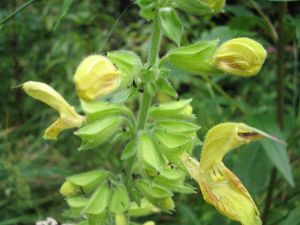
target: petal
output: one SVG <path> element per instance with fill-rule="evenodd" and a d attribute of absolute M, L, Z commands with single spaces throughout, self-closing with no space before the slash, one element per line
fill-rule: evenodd
<path fill-rule="evenodd" d="M 72 114 L 74 110 L 65 100 L 60 94 L 47 84 L 40 82 L 31 81 L 24 83 L 22 86 L 25 92 L 31 97 L 43 102 L 56 110 L 60 113 L 64 112 L 66 114 L 70 113 Z"/>
<path fill-rule="evenodd" d="M 58 140 L 57 139 L 58 135 L 64 130 L 77 127 L 80 126 L 78 123 L 74 123 L 74 122 L 75 121 L 69 120 L 63 117 L 59 117 L 58 119 L 47 128 L 43 137 L 46 139 Z"/>

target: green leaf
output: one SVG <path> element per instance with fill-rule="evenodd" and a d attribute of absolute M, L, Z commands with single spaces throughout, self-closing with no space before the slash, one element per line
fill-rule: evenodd
<path fill-rule="evenodd" d="M 178 95 L 176 91 L 172 86 L 167 79 L 159 79 L 158 84 L 160 92 L 161 91 L 168 95 L 176 98 L 177 96 L 178 98 Z"/>
<path fill-rule="evenodd" d="M 111 101 L 112 103 L 117 104 L 125 103 L 128 99 L 129 98 L 133 96 L 137 93 L 137 89 L 132 87 L 124 89 L 122 89 L 119 91 L 113 94 Z"/>
<path fill-rule="evenodd" d="M 162 62 L 167 61 L 184 70 L 192 74 L 198 75 L 201 74 L 215 74 L 220 72 L 214 68 L 211 64 L 212 58 L 214 53 L 217 47 L 218 39 L 213 41 L 201 41 L 194 44 L 174 49 L 169 52 L 165 57 Z"/>
<path fill-rule="evenodd" d="M 160 129 L 165 130 L 172 133 L 176 133 L 183 134 L 191 132 L 194 132 L 200 129 L 201 128 L 197 125 L 189 122 L 173 120 L 166 120 L 162 121 L 159 121 L 156 123 L 156 127 Z"/>
<path fill-rule="evenodd" d="M 123 151 L 121 156 L 121 160 L 125 160 L 135 155 L 135 154 L 137 150 L 137 146 L 138 144 L 136 139 L 134 139 L 130 141 L 125 147 Z"/>
<path fill-rule="evenodd" d="M 116 133 L 119 128 L 120 130 L 120 126 L 122 122 L 123 118 L 121 117 L 115 116 L 117 117 L 110 117 L 90 123 L 84 126 L 78 130 L 75 134 L 81 137 L 83 142 L 79 149 L 80 150 L 87 150 L 95 147 L 109 140 L 112 135 Z"/>
<path fill-rule="evenodd" d="M 73 208 L 82 208 L 86 206 L 88 202 L 88 199 L 83 197 L 70 197 L 72 198 L 68 198 L 66 199 L 69 206 Z"/>
<path fill-rule="evenodd" d="M 92 171 L 83 173 L 70 176 L 66 178 L 68 181 L 76 185 L 81 186 L 85 186 L 95 181 L 102 181 L 106 176 L 107 178 L 107 172 L 103 170 L 94 170 L 96 171 Z"/>
<path fill-rule="evenodd" d="M 109 52 L 107 56 L 120 70 L 121 72 L 121 89 L 123 86 L 123 89 L 129 87 L 132 83 L 133 79 L 141 70 L 143 66 L 140 57 L 133 52 L 124 50 L 119 50 L 121 51 L 117 51 Z"/>
<path fill-rule="evenodd" d="M 111 193 L 111 189 L 107 183 L 108 182 L 104 182 L 93 194 L 88 203 L 86 207 L 84 208 L 83 213 L 94 214 L 98 214 L 103 213 L 108 205 Z"/>
<path fill-rule="evenodd" d="M 60 14 L 53 28 L 53 30 L 56 30 L 59 25 L 61 21 L 67 14 L 70 9 L 72 4 L 73 4 L 74 0 L 64 0 L 61 10 Z"/>
<path fill-rule="evenodd" d="M 107 211 L 103 211 L 105 212 L 96 215 L 92 214 L 87 215 L 88 219 L 88 225 L 103 225 L 107 224 L 106 222 L 108 215 Z"/>
<path fill-rule="evenodd" d="M 291 166 L 289 161 L 289 157 L 287 151 L 286 146 L 281 143 L 276 142 L 272 140 L 268 139 L 265 138 L 259 142 L 262 146 L 268 157 L 273 164 L 292 187 L 294 186 L 294 182 L 292 172 Z M 272 120 L 272 116 L 260 116 L 256 115 L 255 117 L 256 118 L 251 120 L 253 125 L 257 128 L 262 130 L 274 136 L 283 140 L 284 140 L 283 134 L 282 133 L 278 127 L 276 121 Z"/>
<path fill-rule="evenodd" d="M 282 225 L 300 225 L 300 219 L 299 221 L 300 215 L 300 208 L 298 205 L 298 207 L 292 210 L 289 214 L 287 218 L 281 223 L 279 224 Z"/>
<path fill-rule="evenodd" d="M 154 133 L 156 137 L 157 137 L 160 142 L 161 143 L 166 147 L 171 149 L 175 148 L 179 148 L 179 147 L 184 145 L 191 141 L 191 138 L 183 135 L 169 133 L 162 130 L 155 130 Z"/>
<path fill-rule="evenodd" d="M 175 0 L 176 4 L 178 8 L 187 12 L 188 13 L 195 15 L 200 15 L 207 14 L 212 12 L 212 10 L 208 8 L 208 7 L 201 3 L 201 1 L 189 0 Z"/>
<path fill-rule="evenodd" d="M 128 193 L 126 188 L 122 185 L 123 186 L 119 186 L 114 189 L 113 192 L 110 204 L 110 211 L 114 213 L 122 213 L 126 212 L 129 208 L 130 204 L 130 201 Z"/>
<path fill-rule="evenodd" d="M 189 100 L 184 100 L 169 102 L 160 104 L 159 106 L 154 106 L 150 108 L 150 116 L 154 118 L 165 118 L 163 117 L 169 118 L 171 114 L 173 118 L 188 118 L 193 117 L 192 113 L 192 109 L 190 105 L 192 99 L 187 99 Z"/>
<path fill-rule="evenodd" d="M 175 10 L 172 8 L 166 7 L 164 8 L 160 8 L 159 11 L 159 17 L 160 25 L 162 30 L 166 36 L 177 44 L 177 46 L 180 46 L 183 30 L 183 25 L 182 25 L 180 20 L 177 15 Z"/>
<path fill-rule="evenodd" d="M 140 204 L 138 204 L 134 202 L 131 203 L 130 208 L 128 212 L 128 215 L 133 217 L 137 217 L 146 216 L 154 213 L 158 213 L 159 211 L 159 209 L 157 208 L 148 201 L 147 199 L 143 198 L 142 200 L 141 198 Z"/>
<path fill-rule="evenodd" d="M 166 198 L 171 197 L 173 196 L 172 192 L 166 188 L 163 187 L 156 184 L 150 183 L 149 181 L 140 179 L 136 181 L 136 185 L 138 189 L 144 196 L 146 198 L 151 202 L 153 203 L 154 202 L 162 200 Z"/>
<path fill-rule="evenodd" d="M 99 101 L 93 102 L 89 102 L 81 101 L 81 105 L 83 110 L 87 116 L 87 121 L 90 122 L 101 119 L 102 118 L 108 115 L 116 115 L 121 114 L 125 111 L 124 110 L 123 106 L 116 104 L 112 104 L 108 102 L 103 102 Z"/>
<path fill-rule="evenodd" d="M 157 171 L 161 171 L 164 165 L 164 161 L 161 156 L 160 154 L 155 147 L 155 146 L 149 135 L 145 134 L 142 134 L 139 141 L 139 156 L 146 168 L 153 169 L 154 169 Z"/>

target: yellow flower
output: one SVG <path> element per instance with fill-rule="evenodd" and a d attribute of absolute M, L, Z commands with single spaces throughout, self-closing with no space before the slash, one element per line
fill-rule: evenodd
<path fill-rule="evenodd" d="M 80 98 L 86 101 L 92 101 L 100 97 L 110 94 L 120 87 L 120 74 L 119 70 L 117 70 L 109 59 L 103 56 L 99 55 L 91 55 L 86 58 L 81 62 L 76 71 L 74 76 L 74 80 L 78 94 Z"/>
<path fill-rule="evenodd" d="M 214 66 L 218 69 L 224 72 L 235 75 L 246 76 L 251 76 L 257 74 L 260 70 L 264 62 L 267 55 L 266 51 L 261 44 L 249 38 L 236 38 L 223 43 L 216 51 L 213 61 Z"/>
<path fill-rule="evenodd" d="M 62 96 L 51 87 L 45 83 L 30 81 L 23 84 L 22 86 L 25 92 L 31 97 L 43 102 L 53 108 L 59 112 L 60 116 L 45 132 L 44 137 L 46 139 L 52 139 L 56 140 L 60 132 L 66 129 L 80 127 L 84 120 L 84 117 L 78 114 L 73 107 L 68 104 Z"/>
<path fill-rule="evenodd" d="M 208 132 L 203 145 L 200 162 L 200 172 L 198 178 L 199 184 L 205 200 L 206 201 L 211 204 L 221 213 L 227 216 L 233 220 L 238 221 L 244 225 L 260 225 L 261 221 L 259 216 L 259 212 L 251 196 L 238 178 L 223 164 L 222 160 L 226 153 L 244 144 L 247 144 L 255 140 L 268 136 L 268 135 L 254 128 L 248 126 L 242 123 L 223 123 L 214 127 Z"/>

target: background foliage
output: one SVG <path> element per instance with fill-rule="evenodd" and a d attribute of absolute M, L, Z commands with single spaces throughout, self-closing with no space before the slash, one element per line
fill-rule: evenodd
<path fill-rule="evenodd" d="M 69 220 L 60 213 L 67 208 L 58 190 L 66 175 L 96 168 L 100 166 L 109 169 L 116 167 L 119 162 L 108 156 L 117 151 L 105 144 L 97 151 L 78 152 L 79 140 L 65 131 L 57 143 L 42 140 L 43 131 L 54 118 L 54 113 L 45 106 L 25 96 L 16 86 L 26 81 L 31 80 L 46 82 L 60 92 L 71 103 L 78 106 L 72 78 L 76 66 L 85 56 L 95 52 L 100 53 L 121 48 L 135 51 L 145 58 L 148 49 L 150 26 L 138 16 L 139 9 L 130 1 L 107 1 L 36 0 L 8 20 L 0 23 L 0 72 L 1 76 L 0 101 L 0 225 L 9 224 L 32 224 L 36 221 L 50 216 L 64 222 Z M 193 16 L 180 15 L 183 19 L 187 31 L 184 42 L 188 43 L 201 39 L 208 40 L 218 38 L 222 41 L 235 37 L 247 36 L 258 40 L 266 47 L 269 53 L 267 61 L 259 75 L 248 79 L 224 75 L 207 79 L 191 76 L 174 68 L 172 81 L 184 98 L 192 97 L 194 110 L 202 129 L 198 132 L 201 140 L 209 128 L 218 123 L 228 121 L 244 121 L 287 141 L 287 148 L 265 141 L 244 147 L 230 154 L 226 159 L 226 163 L 236 172 L 253 196 L 263 213 L 266 205 L 271 209 L 265 224 L 295 225 L 299 224 L 300 208 L 300 171 L 299 167 L 300 143 L 300 105 L 298 49 L 300 45 L 300 5 L 298 1 L 288 3 L 287 11 L 284 17 L 284 105 L 280 106 L 284 114 L 283 129 L 278 125 L 277 112 L 278 83 L 277 78 L 277 37 L 278 17 L 283 3 L 268 1 L 229 1 L 223 14 L 201 18 Z M 215 209 L 207 204 L 198 195 L 180 196 L 176 197 L 176 212 L 172 215 L 164 214 L 148 217 L 160 224 L 189 224 L 193 225 L 224 224 L 235 224 L 217 213 Z M 21 0 L 12 0 L 0 2 L 0 21 L 27 1 Z M 171 43 L 164 39 L 163 51 L 173 47 Z M 167 96 L 161 95 L 156 97 L 161 101 L 169 100 Z M 195 155 L 199 155 L 200 149 L 195 149 Z M 273 193 L 271 200 L 267 196 Z"/>

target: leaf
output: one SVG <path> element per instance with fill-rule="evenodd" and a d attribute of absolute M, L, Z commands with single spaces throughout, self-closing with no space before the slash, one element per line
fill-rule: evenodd
<path fill-rule="evenodd" d="M 97 180 L 100 181 L 104 179 L 107 175 L 107 172 L 103 170 L 94 170 L 96 171 L 92 171 L 83 173 L 70 176 L 66 178 L 68 181 L 79 186 L 84 186 L 89 184 Z"/>
<path fill-rule="evenodd" d="M 169 118 L 171 114 L 174 118 L 178 117 L 181 118 L 192 117 L 192 111 L 191 113 L 192 108 L 190 106 L 192 99 L 188 99 L 186 100 L 174 101 L 160 104 L 159 106 L 154 106 L 150 108 L 150 116 L 156 118 L 166 117 Z"/>
<path fill-rule="evenodd" d="M 124 89 L 117 92 L 112 96 L 112 98 L 111 102 L 115 104 L 118 104 L 125 103 L 127 100 L 129 98 L 138 92 L 137 91 L 135 88 L 129 87 L 131 88 Z"/>
<path fill-rule="evenodd" d="M 171 191 L 159 185 L 148 182 L 150 181 L 142 180 L 137 180 L 136 183 L 136 185 L 138 189 L 150 202 L 154 203 L 157 201 L 162 200 L 169 197 L 172 197 L 173 195 Z"/>
<path fill-rule="evenodd" d="M 95 147 L 109 140 L 112 135 L 116 133 L 118 129 L 119 129 L 123 119 L 122 120 L 122 117 L 115 116 L 117 117 L 110 117 L 90 123 L 84 126 L 78 130 L 75 134 L 81 137 L 82 141 L 83 141 L 81 146 L 80 146 L 79 150 L 87 150 Z"/>
<path fill-rule="evenodd" d="M 145 165 L 146 168 L 150 166 L 150 168 L 152 168 L 158 171 L 161 171 L 164 165 L 164 162 L 160 154 L 155 147 L 154 143 L 153 142 L 150 137 L 146 134 L 143 134 L 140 139 L 139 148 L 140 148 L 139 152 L 140 156 L 140 158 Z"/>
<path fill-rule="evenodd" d="M 113 191 L 113 192 L 110 205 L 110 211 L 117 214 L 126 212 L 129 208 L 130 204 L 130 201 L 129 196 L 127 190 L 124 186 L 117 186 Z"/>
<path fill-rule="evenodd" d="M 177 46 L 180 46 L 183 30 L 183 25 L 182 25 L 180 20 L 177 15 L 175 10 L 172 8 L 166 7 L 164 8 L 160 8 L 159 11 L 159 15 L 160 25 L 163 31 L 166 36 L 177 44 Z"/>
<path fill-rule="evenodd" d="M 90 122 L 101 119 L 102 118 L 108 115 L 116 115 L 121 114 L 124 112 L 122 106 L 117 104 L 112 104 L 108 102 L 103 102 L 99 101 L 93 102 L 86 102 L 82 100 L 81 103 L 82 108 L 85 113 L 86 115 L 87 113 L 87 121 Z"/>
<path fill-rule="evenodd" d="M 83 213 L 94 214 L 98 214 L 103 213 L 106 208 L 108 205 L 109 199 L 111 194 L 111 190 L 107 182 L 105 182 L 94 192 L 87 205 L 83 211 Z"/>
<path fill-rule="evenodd" d="M 156 126 L 161 129 L 166 130 L 169 132 L 183 134 L 181 133 L 192 132 L 199 130 L 201 128 L 195 124 L 189 122 L 181 121 L 163 120 L 165 121 L 161 121 L 157 122 Z"/>
<path fill-rule="evenodd" d="M 67 14 L 70 9 L 72 4 L 73 4 L 74 0 L 64 0 L 61 10 L 60 15 L 57 20 L 53 28 L 53 30 L 56 30 L 59 25 L 61 21 Z"/>
<path fill-rule="evenodd" d="M 88 202 L 88 199 L 83 197 L 70 197 L 72 198 L 67 198 L 67 202 L 70 207 L 75 208 L 81 208 L 85 207 Z"/>
<path fill-rule="evenodd" d="M 107 55 L 110 60 L 115 64 L 116 64 L 119 69 L 126 74 L 130 75 L 130 74 L 134 75 L 138 73 L 141 69 L 143 65 L 142 66 L 142 62 L 139 56 L 133 52 L 125 50 L 121 50 L 117 51 L 113 51 L 108 53 Z"/>
<path fill-rule="evenodd" d="M 121 160 L 125 160 L 135 155 L 137 148 L 137 143 L 136 139 L 134 139 L 130 141 L 125 147 L 123 151 L 121 156 Z"/>
<path fill-rule="evenodd" d="M 158 82 L 159 87 L 160 91 L 161 91 L 168 95 L 176 98 L 177 96 L 178 98 L 178 95 L 176 91 L 172 86 L 167 79 L 160 79 Z"/>
<path fill-rule="evenodd" d="M 300 215 L 300 208 L 298 205 L 298 207 L 292 210 L 289 214 L 287 218 L 281 223 L 279 224 L 282 225 L 299 225 L 300 223 L 300 219 L 299 221 Z"/>
<path fill-rule="evenodd" d="M 178 148 L 186 144 L 190 141 L 191 141 L 191 138 L 183 135 L 169 133 L 162 130 L 156 130 L 154 133 L 155 135 L 159 140 L 162 144 L 168 148 L 174 149 L 172 148 Z"/>
<path fill-rule="evenodd" d="M 262 146 L 268 157 L 273 164 L 292 187 L 294 186 L 294 182 L 292 172 L 291 166 L 289 161 L 289 157 L 287 151 L 286 146 L 282 144 L 269 139 L 264 139 L 259 142 Z M 284 140 L 282 132 L 281 132 L 276 123 L 275 120 L 271 120 L 272 116 L 268 115 L 264 116 L 260 116 L 260 117 L 256 115 L 255 119 L 252 119 L 251 122 L 254 126 L 274 136 L 283 140 Z"/>

